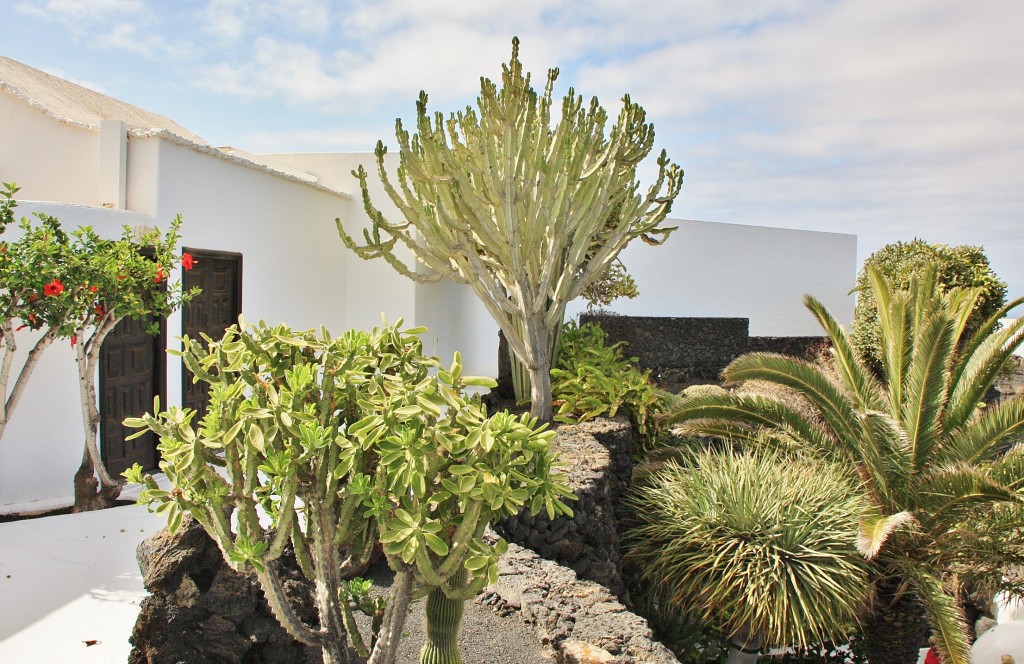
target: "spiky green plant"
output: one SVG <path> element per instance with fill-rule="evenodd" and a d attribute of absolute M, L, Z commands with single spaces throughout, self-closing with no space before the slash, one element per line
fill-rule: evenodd
<path fill-rule="evenodd" d="M 707 451 L 693 454 L 686 466 L 669 461 L 630 499 L 641 525 L 626 534 L 627 558 L 637 563 L 644 579 L 681 614 L 718 627 L 730 637 L 735 652 L 730 660 L 743 659 L 739 652 L 756 651 L 762 646 L 806 645 L 841 635 L 854 623 L 867 591 L 866 563 L 856 550 L 856 525 L 866 503 L 848 477 L 834 465 L 809 459 L 787 458 L 777 453 L 744 455 Z"/>
<path fill-rule="evenodd" d="M 871 287 L 879 308 L 883 377 L 879 380 L 856 355 L 845 331 L 818 300 L 806 295 L 805 303 L 832 341 L 834 370 L 781 355 L 755 353 L 736 359 L 722 374 L 730 385 L 755 378 L 793 389 L 813 405 L 813 416 L 805 416 L 768 396 L 711 395 L 679 401 L 669 419 L 690 433 L 713 434 L 756 446 L 767 436 L 774 444 L 800 447 L 846 466 L 849 476 L 860 479 L 873 509 L 860 523 L 860 549 L 871 560 L 877 598 L 865 632 L 872 663 L 914 661 L 919 634 L 899 635 L 899 625 L 913 626 L 911 612 L 925 612 L 945 662 L 964 664 L 969 661 L 967 638 L 956 591 L 957 573 L 981 569 L 977 557 L 1008 548 L 994 546 L 970 552 L 960 544 L 986 514 L 1003 504 L 1016 521 L 998 539 L 1018 528 L 1024 478 L 1024 448 L 1016 444 L 1024 426 L 1024 400 L 1013 399 L 986 408 L 981 401 L 1008 358 L 1024 339 L 1024 319 L 997 330 L 998 321 L 1024 299 L 1015 300 L 996 312 L 972 333 L 966 331 L 979 294 L 978 289 L 940 289 L 933 270 L 912 280 L 908 289 L 896 290 L 875 268 L 868 268 Z"/>
<path fill-rule="evenodd" d="M 524 509 L 572 515 L 562 500 L 572 495 L 550 449 L 555 434 L 528 417 L 501 412 L 490 416 L 463 394 L 467 385 L 493 386 L 491 379 L 463 376 L 458 353 L 448 369 L 423 353 L 420 328 L 402 329 L 401 322 L 367 332 L 354 330 L 333 338 L 326 329 L 294 331 L 284 325 L 245 326 L 242 320 L 218 341 L 183 338 L 182 360 L 197 379 L 211 384 L 211 405 L 202 420 L 194 424 L 195 410 L 177 408 L 124 421 L 127 426 L 155 432 L 160 437 L 161 467 L 172 487 L 165 491 L 137 465 L 124 475 L 144 487 L 139 500 L 166 515 L 172 532 L 187 513 L 195 518 L 218 544 L 232 568 L 253 570 L 277 619 L 297 641 L 322 649 L 324 664 L 349 662 L 348 639 L 368 664 L 393 664 L 412 594 L 428 592 L 455 607 L 498 578 L 498 558 L 508 546 L 502 539 L 493 545 L 482 537 L 490 520 L 510 516 Z M 314 585 L 318 624 L 304 623 L 285 592 L 275 564 L 288 544 L 293 547 L 300 570 Z M 395 575 L 386 608 L 366 597 L 366 585 L 341 580 L 365 567 L 377 540 Z M 436 636 L 443 661 L 457 661 L 457 623 L 449 611 L 430 614 L 440 625 L 428 625 L 428 637 Z M 352 616 L 353 607 L 372 615 L 378 631 L 367 648 Z"/>
<path fill-rule="evenodd" d="M 404 276 L 425 283 L 447 278 L 470 285 L 499 326 L 511 349 L 528 370 L 531 414 L 543 421 L 551 420 L 550 367 L 557 333 L 563 323 L 565 306 L 604 274 L 633 238 L 660 245 L 674 228 L 661 226 L 680 188 L 683 172 L 661 151 L 655 183 L 642 193 L 636 170 L 653 149 L 654 129 L 642 107 L 625 96 L 617 119 L 605 134 L 609 117 L 595 96 L 587 106 L 571 87 L 560 103 L 561 118 L 553 117 L 552 89 L 559 70 L 550 68 L 542 95 L 534 89 L 518 58 L 519 39 L 513 39 L 512 59 L 503 68 L 501 87 L 483 76 L 476 110 L 470 106 L 445 120 L 442 113 L 428 114 L 426 93 L 421 91 L 417 107 L 416 133 L 411 136 L 398 120 L 399 167 L 393 183 L 385 164 L 386 147 L 378 141 L 376 152 L 379 179 L 403 218 L 390 221 L 371 202 L 365 169 L 352 172 L 360 181 L 364 205 L 372 223 L 361 247 L 336 220 L 344 243 L 364 259 L 383 258 Z M 410 268 L 395 252 L 403 245 L 420 265 Z"/>

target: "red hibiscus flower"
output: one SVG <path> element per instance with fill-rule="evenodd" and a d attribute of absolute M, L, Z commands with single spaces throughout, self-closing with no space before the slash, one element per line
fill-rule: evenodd
<path fill-rule="evenodd" d="M 94 285 L 90 285 L 92 286 L 89 286 L 89 291 L 92 293 L 96 293 L 98 289 L 98 287 Z"/>
<path fill-rule="evenodd" d="M 106 311 L 103 305 L 101 304 L 102 305 L 97 305 L 95 308 L 95 312 L 98 316 L 102 317 L 106 315 Z"/>
<path fill-rule="evenodd" d="M 48 284 L 44 285 L 43 291 L 45 296 L 58 296 L 63 292 L 64 288 L 62 283 L 56 278 Z"/>
<path fill-rule="evenodd" d="M 77 342 L 77 338 L 75 336 L 71 336 L 73 337 L 70 337 L 70 343 L 72 347 L 75 347 Z"/>
<path fill-rule="evenodd" d="M 183 270 L 187 271 L 191 270 L 197 262 L 192 255 L 185 251 L 182 256 L 181 263 Z"/>
<path fill-rule="evenodd" d="M 167 278 L 161 265 L 157 265 L 157 270 L 156 274 L 154 278 L 154 283 L 158 283 L 162 281 Z"/>

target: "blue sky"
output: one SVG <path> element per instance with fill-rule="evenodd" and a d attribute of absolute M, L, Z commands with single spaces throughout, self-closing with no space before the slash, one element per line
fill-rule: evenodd
<path fill-rule="evenodd" d="M 950 244 L 981 244 L 1013 295 L 1024 295 L 1024 51 L 1024 3 L 1017 0 L 690 0 L 633 2 L 618 0 L 522 0 L 518 2 L 391 0 L 361 3 L 318 0 L 9 0 L 5 3 L 3 54 L 172 119 L 216 145 L 230 145 L 254 152 L 370 151 L 378 138 L 392 143 L 395 117 L 411 122 L 419 89 L 430 93 L 430 108 L 447 113 L 474 102 L 481 74 L 497 79 L 515 33 L 522 41 L 521 58 L 539 87 L 549 66 L 560 67 L 558 95 L 571 85 L 586 98 L 596 94 L 613 115 L 624 92 L 645 107 L 657 130 L 656 144 L 687 172 L 672 217 L 858 234 L 860 259 L 886 243 L 917 237 Z"/>

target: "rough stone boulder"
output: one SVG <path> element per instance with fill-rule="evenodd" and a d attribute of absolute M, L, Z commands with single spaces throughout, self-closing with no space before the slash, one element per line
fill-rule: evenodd
<path fill-rule="evenodd" d="M 605 586 L 578 578 L 574 571 L 538 556 L 533 551 L 511 544 L 499 564 L 499 582 L 486 588 L 474 601 L 491 608 L 500 615 L 517 614 L 529 625 L 540 642 L 555 650 L 557 664 L 678 664 L 678 660 L 665 646 L 653 640 L 652 631 L 643 618 L 628 611 Z"/>
<path fill-rule="evenodd" d="M 226 565 L 216 544 L 194 520 L 187 519 L 175 535 L 163 530 L 139 544 L 137 555 L 145 586 L 152 595 L 144 600 L 130 640 L 133 646 L 128 664 L 310 664 L 321 661 L 320 649 L 306 647 L 294 641 L 279 624 L 268 608 L 255 577 L 236 572 Z M 296 570 L 286 576 L 285 587 L 290 596 L 299 601 L 300 613 L 306 621 L 316 621 L 309 586 Z"/>

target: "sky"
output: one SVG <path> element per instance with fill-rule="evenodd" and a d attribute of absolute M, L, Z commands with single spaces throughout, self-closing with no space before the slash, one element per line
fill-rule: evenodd
<path fill-rule="evenodd" d="M 368 2 L 310 0 L 4 0 L 1 54 L 170 118 L 217 146 L 232 146 L 252 152 L 371 151 L 379 138 L 393 147 L 395 118 L 412 126 L 419 90 L 429 93 L 429 109 L 447 114 L 475 103 L 481 75 L 498 80 L 515 34 L 521 41 L 520 58 L 539 89 L 550 67 L 560 68 L 554 94 L 560 98 L 571 86 L 586 99 L 596 95 L 614 117 L 625 93 L 645 108 L 656 133 L 655 146 L 684 168 L 685 180 L 671 217 L 857 234 L 859 261 L 887 243 L 921 238 L 934 243 L 981 245 L 1013 297 L 1024 294 L 1024 3 L 1019 0 L 524 0 L 379 0 Z"/>

